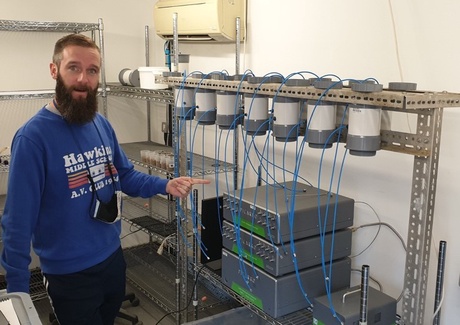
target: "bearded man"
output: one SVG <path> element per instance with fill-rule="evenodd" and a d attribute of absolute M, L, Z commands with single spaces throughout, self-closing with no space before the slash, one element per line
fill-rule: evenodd
<path fill-rule="evenodd" d="M 119 144 L 113 128 L 107 119 L 97 112 L 97 93 L 101 70 L 101 52 L 93 40 L 81 34 L 71 34 L 59 39 L 55 45 L 50 71 L 52 78 L 56 80 L 56 93 L 53 101 L 44 106 L 16 132 L 12 144 L 7 197 L 1 222 L 3 230 L 2 239 L 4 247 L 1 258 L 1 262 L 6 271 L 7 292 L 29 292 L 30 272 L 28 268 L 31 261 L 30 246 L 38 256 L 49 298 L 58 322 L 62 325 L 112 325 L 124 298 L 126 267 L 120 240 L 121 226 L 121 193 L 136 197 L 149 197 L 160 194 L 184 197 L 189 194 L 194 184 L 208 184 L 207 180 L 182 177 L 169 180 L 139 172 L 128 159 Z"/>

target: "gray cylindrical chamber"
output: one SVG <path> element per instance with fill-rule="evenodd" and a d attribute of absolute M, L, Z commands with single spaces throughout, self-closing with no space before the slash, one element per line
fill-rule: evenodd
<path fill-rule="evenodd" d="M 118 77 L 120 82 L 123 86 L 129 86 L 140 87 L 140 78 L 138 69 L 133 70 L 126 68 L 122 70 L 121 70 Z"/>
<path fill-rule="evenodd" d="M 311 78 L 310 80 L 316 89 L 339 89 L 343 88 L 343 83 L 340 81 L 334 81 L 330 78 Z"/>
<path fill-rule="evenodd" d="M 220 129 L 234 129 L 237 125 L 241 124 L 241 119 L 240 117 L 243 113 L 241 106 L 240 96 L 235 93 L 236 92 L 217 91 L 216 94 L 216 105 L 217 109 L 216 116 L 216 122 Z"/>
<path fill-rule="evenodd" d="M 274 97 L 273 122 L 273 134 L 276 140 L 282 142 L 291 142 L 296 140 L 298 136 L 299 127 L 300 104 L 298 99 L 285 97 Z"/>
<path fill-rule="evenodd" d="M 348 125 L 348 104 L 338 103 L 336 105 L 336 128 L 342 127 L 337 133 L 337 137 L 338 137 L 337 141 L 343 142 L 346 141 L 347 135 L 348 130 L 346 126 Z"/>
<path fill-rule="evenodd" d="M 261 135 L 265 135 L 267 130 L 269 126 L 268 119 L 268 97 L 263 95 L 255 94 L 244 94 L 244 106 L 245 110 L 244 125 L 244 130 L 248 133 L 246 134 L 257 136 Z"/>
<path fill-rule="evenodd" d="M 307 101 L 304 99 L 298 99 L 299 101 L 299 119 L 298 136 L 302 136 L 301 137 L 305 136 L 305 133 L 307 121 L 307 104 L 306 106 Z M 310 79 L 287 79 L 284 85 L 287 87 L 307 87 L 312 85 L 312 80 Z"/>
<path fill-rule="evenodd" d="M 337 127 L 336 123 L 337 119 L 337 113 L 338 109 L 337 104 L 327 103 L 322 103 L 321 106 L 324 105 L 325 107 L 333 105 L 334 117 L 334 128 L 332 131 L 326 128 L 325 131 L 316 132 L 312 131 L 308 139 L 310 147 L 315 148 L 322 148 L 324 147 L 329 148 L 332 146 L 332 142 L 338 141 L 339 134 L 343 139 L 343 131 L 335 133 L 334 132 Z M 339 89 L 343 88 L 343 81 L 335 81 L 330 78 L 320 77 L 322 78 L 311 78 L 310 81 L 316 89 Z M 329 109 L 328 113 L 324 112 L 321 113 L 322 127 L 329 127 L 332 125 L 330 119 L 332 118 L 330 114 L 332 114 L 331 110 Z M 315 139 L 315 135 L 319 137 Z M 339 110 L 342 111 L 342 106 Z M 319 144 L 315 143 L 317 140 Z"/>
<path fill-rule="evenodd" d="M 331 102 L 323 101 L 319 102 L 315 100 L 309 100 L 307 103 L 307 119 L 306 140 L 309 144 L 309 147 L 316 148 L 330 148 L 335 140 L 335 136 L 333 134 L 335 129 L 336 113 L 336 105 Z"/>
<path fill-rule="evenodd" d="M 276 83 L 280 83 L 283 81 L 283 77 L 279 75 L 273 75 L 271 76 L 264 76 L 260 77 L 256 76 L 248 76 L 247 78 L 247 82 L 251 84 L 257 85 L 266 84 Z"/>
<path fill-rule="evenodd" d="M 182 76 L 181 73 L 177 72 L 167 71 L 163 71 L 162 74 L 163 77 L 180 77 Z"/>
<path fill-rule="evenodd" d="M 245 74 L 236 74 L 228 78 L 235 81 L 247 81 L 250 76 L 251 75 Z"/>
<path fill-rule="evenodd" d="M 177 117 L 184 119 L 189 120 L 193 119 L 194 115 L 194 92 L 195 92 L 194 88 L 179 86 L 175 86 L 174 91 L 175 109 Z"/>
<path fill-rule="evenodd" d="M 416 83 L 408 82 L 389 82 L 388 88 L 389 90 L 404 91 L 416 91 L 417 89 L 417 85 Z"/>
<path fill-rule="evenodd" d="M 189 70 L 189 65 L 190 55 L 188 54 L 183 54 L 179 53 L 178 58 L 178 72 L 182 73 L 181 74 L 186 76 Z"/>
<path fill-rule="evenodd" d="M 380 148 L 381 144 L 380 130 L 381 124 L 381 108 L 376 106 L 354 105 L 350 105 L 348 113 L 348 130 L 346 147 L 352 155 L 361 156 L 374 156 Z"/>
<path fill-rule="evenodd" d="M 216 94 L 215 90 L 205 89 L 200 89 L 200 88 L 196 90 L 195 99 L 196 106 L 195 115 L 195 119 L 199 124 L 210 125 L 215 124 L 216 120 Z"/>

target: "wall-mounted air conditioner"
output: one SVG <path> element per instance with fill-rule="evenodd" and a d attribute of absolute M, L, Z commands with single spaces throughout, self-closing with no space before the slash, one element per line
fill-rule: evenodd
<path fill-rule="evenodd" d="M 240 17 L 240 40 L 243 41 L 245 36 L 246 20 L 246 0 L 158 0 L 154 8 L 154 25 L 157 35 L 168 40 L 173 39 L 173 14 L 177 13 L 178 17 L 177 24 L 178 37 L 179 41 L 198 42 L 234 42 L 236 37 L 236 18 Z"/>

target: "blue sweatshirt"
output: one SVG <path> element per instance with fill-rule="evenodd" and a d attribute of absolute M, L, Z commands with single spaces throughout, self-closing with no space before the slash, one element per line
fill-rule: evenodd
<path fill-rule="evenodd" d="M 64 274 L 77 272 L 100 263 L 114 252 L 120 245 L 121 220 L 110 225 L 93 219 L 95 198 L 92 187 L 87 175 L 91 173 L 100 201 L 107 202 L 113 196 L 115 187 L 131 197 L 148 197 L 158 194 L 164 194 L 168 180 L 136 171 L 120 147 L 113 129 L 108 121 L 98 113 L 94 121 L 80 126 L 68 124 L 61 116 L 43 108 L 17 131 L 12 143 L 7 196 L 1 223 L 3 230 L 2 238 L 4 247 L 1 262 L 6 271 L 7 292 L 29 292 L 30 242 L 40 261 L 40 267 L 44 273 L 55 274 Z M 112 176 L 109 171 L 109 161 L 112 165 Z"/>

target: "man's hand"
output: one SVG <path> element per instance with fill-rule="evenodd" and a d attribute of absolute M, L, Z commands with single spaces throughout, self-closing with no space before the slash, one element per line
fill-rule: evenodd
<path fill-rule="evenodd" d="M 166 186 L 166 192 L 176 197 L 183 198 L 189 194 L 192 189 L 193 185 L 200 184 L 209 184 L 210 182 L 209 180 L 187 177 L 179 177 L 170 180 Z"/>

